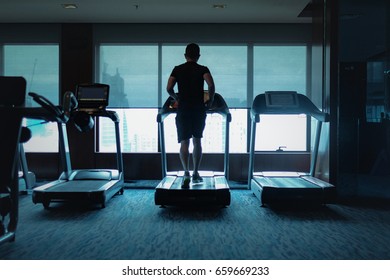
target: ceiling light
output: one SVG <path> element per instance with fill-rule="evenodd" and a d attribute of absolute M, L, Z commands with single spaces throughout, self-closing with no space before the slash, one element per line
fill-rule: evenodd
<path fill-rule="evenodd" d="M 77 9 L 78 8 L 76 4 L 73 4 L 69 3 L 67 4 L 61 4 L 64 9 Z"/>
<path fill-rule="evenodd" d="M 223 9 L 227 7 L 227 5 L 225 4 L 213 4 L 213 8 L 218 9 Z"/>

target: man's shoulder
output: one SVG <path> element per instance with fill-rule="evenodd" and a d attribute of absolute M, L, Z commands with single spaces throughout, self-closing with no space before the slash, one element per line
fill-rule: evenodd
<path fill-rule="evenodd" d="M 177 68 L 182 68 L 187 66 L 187 63 L 184 63 L 180 64 L 174 67 Z"/>
<path fill-rule="evenodd" d="M 182 64 L 181 64 L 174 67 L 174 68 L 175 73 L 177 71 L 179 72 L 184 71 L 184 72 L 190 69 L 197 69 L 195 70 L 203 73 L 208 72 L 209 72 L 209 70 L 207 66 L 202 65 L 195 62 L 187 62 Z"/>
<path fill-rule="evenodd" d="M 174 67 L 173 71 L 177 72 L 178 71 L 184 71 L 182 70 L 186 68 L 186 64 L 184 62 L 183 64 L 177 65 Z"/>
<path fill-rule="evenodd" d="M 198 70 L 197 71 L 204 73 L 210 72 L 208 67 L 207 66 L 196 63 L 194 67 Z"/>

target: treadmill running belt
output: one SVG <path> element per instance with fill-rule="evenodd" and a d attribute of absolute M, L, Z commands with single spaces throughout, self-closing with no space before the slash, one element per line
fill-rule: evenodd
<path fill-rule="evenodd" d="M 302 178 L 298 177 L 282 178 L 284 177 L 254 177 L 254 179 L 260 183 L 263 186 L 279 188 L 320 188 L 320 187 Z"/>
<path fill-rule="evenodd" d="M 214 178 L 212 177 L 203 177 L 203 182 L 197 183 L 190 183 L 189 189 L 196 190 L 206 190 L 215 189 L 214 184 Z M 170 189 L 173 190 L 186 190 L 182 188 L 182 185 L 183 177 L 177 177 Z"/>
<path fill-rule="evenodd" d="M 46 190 L 46 192 L 86 192 L 95 191 L 100 189 L 109 182 L 105 181 L 93 180 L 78 180 L 76 181 L 67 181 L 54 186 Z"/>

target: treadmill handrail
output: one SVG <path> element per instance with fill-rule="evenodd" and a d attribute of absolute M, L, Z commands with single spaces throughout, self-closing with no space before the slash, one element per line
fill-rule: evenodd
<path fill-rule="evenodd" d="M 274 92 L 267 92 L 257 95 L 254 100 L 250 112 L 250 116 L 252 120 L 259 123 L 260 119 L 259 115 L 264 114 L 276 115 L 279 114 L 303 114 L 308 115 L 315 118 L 319 121 L 324 122 L 329 122 L 330 117 L 328 113 L 322 111 L 306 96 L 302 94 L 294 92 L 290 93 L 296 95 L 298 101 L 296 106 L 286 107 L 282 106 L 270 107 L 272 106 L 267 106 L 266 97 L 266 93 L 289 93 L 285 91 L 276 91 Z"/>
<path fill-rule="evenodd" d="M 90 115 L 92 117 L 105 117 L 110 119 L 115 123 L 119 123 L 120 121 L 120 119 L 116 111 L 103 109 L 105 110 L 92 111 L 76 110 L 75 113 L 80 112 L 78 111 L 83 111 Z"/>
<path fill-rule="evenodd" d="M 24 110 L 24 117 L 28 119 L 45 120 L 43 121 L 49 122 L 53 122 L 66 123 L 64 122 L 42 107 L 25 107 Z M 60 109 L 61 109 L 59 106 L 57 107 Z"/>
<path fill-rule="evenodd" d="M 220 114 L 226 118 L 227 122 L 231 122 L 231 114 L 229 109 L 225 101 L 220 94 L 216 93 L 215 92 L 213 105 L 216 104 L 220 105 L 216 107 L 213 106 L 207 110 L 206 111 L 207 114 L 217 113 Z M 162 108 L 159 109 L 157 117 L 157 122 L 163 122 L 166 117 L 171 114 L 176 113 L 177 113 L 177 109 L 176 108 L 172 108 L 170 107 L 171 103 L 175 100 L 171 97 L 168 97 L 164 104 Z"/>
<path fill-rule="evenodd" d="M 67 123 L 69 120 L 71 112 L 77 107 L 77 101 L 72 92 L 68 91 L 64 95 L 62 103 L 63 103 L 63 106 L 56 106 L 49 100 L 43 96 L 36 93 L 30 92 L 29 94 L 35 102 L 42 106 L 38 107 L 25 107 L 25 117 L 32 119 L 40 119 L 44 120 L 48 122 Z"/>

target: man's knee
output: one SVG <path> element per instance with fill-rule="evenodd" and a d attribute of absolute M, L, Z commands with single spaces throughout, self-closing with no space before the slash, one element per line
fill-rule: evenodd
<path fill-rule="evenodd" d="M 181 142 L 180 140 L 181 147 L 184 148 L 188 148 L 190 143 L 190 141 L 188 140 L 182 140 Z"/>
<path fill-rule="evenodd" d="M 193 145 L 195 146 L 199 146 L 200 148 L 201 144 L 201 138 L 195 138 L 194 136 L 193 141 Z"/>

